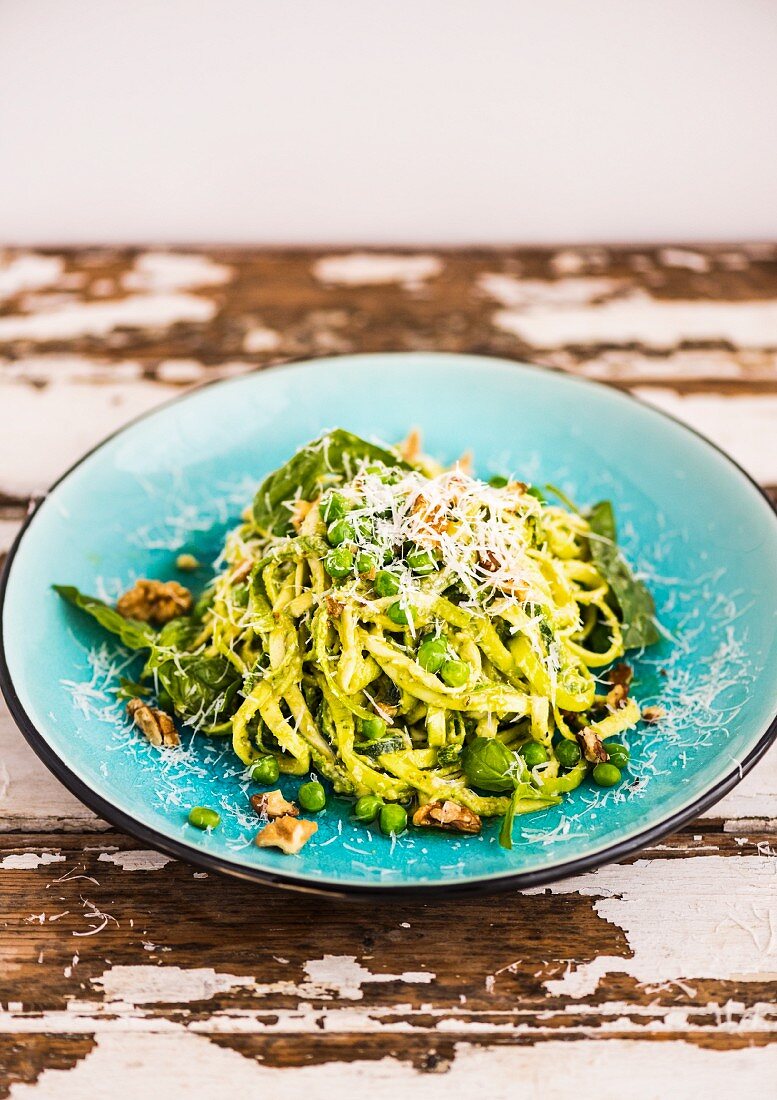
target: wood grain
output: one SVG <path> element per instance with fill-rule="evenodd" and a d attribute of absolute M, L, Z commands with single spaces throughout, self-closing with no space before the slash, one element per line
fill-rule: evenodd
<path fill-rule="evenodd" d="M 369 905 L 307 898 L 214 878 L 142 848 L 109 828 L 46 773 L 0 705 L 0 1094 L 30 1100 L 152 1096 L 304 1095 L 315 1100 L 350 1087 L 379 1100 L 407 1092 L 430 1098 L 487 1091 L 490 1097 L 595 1095 L 606 1097 L 730 1096 L 734 1089 L 765 1094 L 777 1074 L 775 979 L 777 975 L 777 758 L 768 757 L 704 818 L 629 861 L 538 891 L 447 903 L 403 901 Z M 362 351 L 433 349 L 520 358 L 627 388 L 707 433 L 777 495 L 777 245 L 715 247 L 597 248 L 376 252 L 91 250 L 0 253 L 0 558 L 7 549 L 35 496 L 106 433 L 189 386 L 294 358 Z"/>

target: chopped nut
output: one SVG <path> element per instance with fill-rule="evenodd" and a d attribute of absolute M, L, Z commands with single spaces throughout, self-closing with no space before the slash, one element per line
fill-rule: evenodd
<path fill-rule="evenodd" d="M 480 817 L 469 809 L 451 800 L 446 800 L 442 802 L 433 802 L 420 806 L 413 816 L 413 824 L 417 826 L 428 826 L 471 834 L 478 834 L 481 830 L 482 823 Z"/>
<path fill-rule="evenodd" d="M 192 596 L 188 590 L 175 581 L 163 582 L 155 580 L 139 579 L 134 586 L 122 595 L 117 602 L 116 609 L 123 617 L 160 625 L 190 612 L 192 607 Z"/>
<path fill-rule="evenodd" d="M 622 685 L 628 688 L 632 682 L 633 676 L 633 669 L 627 664 L 623 662 L 613 667 L 608 674 L 608 682 L 612 685 Z"/>
<path fill-rule="evenodd" d="M 230 578 L 230 585 L 234 585 L 243 581 L 250 573 L 253 567 L 253 562 L 249 559 L 245 559 L 236 566 Z"/>
<path fill-rule="evenodd" d="M 666 711 L 664 707 L 657 705 L 644 707 L 641 713 L 642 720 L 647 723 L 652 724 L 659 722 L 666 715 Z"/>
<path fill-rule="evenodd" d="M 278 789 L 264 793 L 253 795 L 250 800 L 253 807 L 258 814 L 273 819 L 287 815 L 291 817 L 299 817 L 299 808 L 293 803 L 288 802 L 284 797 L 281 791 Z"/>
<path fill-rule="evenodd" d="M 490 550 L 488 550 L 484 553 L 479 553 L 479 562 L 483 569 L 489 572 L 496 572 L 500 569 L 502 564 L 499 558 Z"/>
<path fill-rule="evenodd" d="M 180 739 L 172 718 L 165 712 L 159 709 L 148 705 L 138 698 L 132 698 L 127 705 L 127 712 L 153 746 L 163 748 L 176 747 L 180 745 Z"/>
<path fill-rule="evenodd" d="M 197 558 L 193 555 L 189 553 L 181 553 L 176 559 L 176 567 L 180 570 L 186 572 L 192 572 L 199 568 L 200 564 Z"/>
<path fill-rule="evenodd" d="M 292 502 L 291 519 L 291 523 L 295 530 L 299 532 L 303 522 L 313 507 L 316 502 L 297 499 Z"/>
<path fill-rule="evenodd" d="M 328 594 L 325 598 L 325 603 L 328 615 L 332 618 L 339 618 L 344 608 L 344 604 L 341 603 L 333 597 Z"/>
<path fill-rule="evenodd" d="M 472 476 L 473 464 L 473 456 L 472 451 L 466 451 L 459 458 L 456 465 L 459 472 L 468 476 Z"/>
<path fill-rule="evenodd" d="M 622 683 L 616 683 L 607 695 L 607 706 L 613 711 L 620 709 L 625 706 L 628 699 L 628 687 Z"/>
<path fill-rule="evenodd" d="M 294 854 L 300 851 L 310 838 L 317 830 L 318 826 L 315 822 L 305 819 L 295 819 L 287 814 L 270 822 L 256 835 L 255 844 L 260 847 L 278 847 L 286 854 Z"/>
<path fill-rule="evenodd" d="M 576 735 L 584 756 L 586 760 L 592 763 L 606 762 L 608 759 L 608 755 L 602 742 L 593 730 L 589 727 L 585 727 L 582 731 L 578 732 Z"/>
<path fill-rule="evenodd" d="M 418 428 L 413 428 L 405 439 L 399 444 L 398 448 L 399 452 L 404 460 L 412 464 L 418 461 L 421 455 L 421 434 Z"/>

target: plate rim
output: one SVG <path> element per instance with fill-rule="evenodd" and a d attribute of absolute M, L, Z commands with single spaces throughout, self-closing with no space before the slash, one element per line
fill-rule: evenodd
<path fill-rule="evenodd" d="M 304 878 L 267 868 L 243 866 L 165 835 L 112 804 L 65 764 L 30 718 L 15 689 L 6 657 L 6 640 L 0 628 L 0 689 L 13 719 L 24 738 L 45 766 L 73 795 L 111 825 L 176 860 L 238 880 L 318 895 L 355 899 L 386 897 L 446 897 L 503 892 L 540 887 L 592 870 L 637 853 L 651 843 L 666 836 L 719 801 L 744 778 L 777 738 L 777 712 L 748 754 L 706 791 L 666 819 L 591 853 L 544 868 L 510 872 L 456 883 L 344 883 Z M 338 364 L 355 359 L 427 357 L 486 363 L 559 376 L 578 384 L 620 394 L 696 437 L 724 459 L 756 490 L 777 523 L 777 507 L 758 483 L 730 454 L 696 429 L 631 392 L 597 380 L 534 363 L 497 356 L 418 349 L 411 351 L 358 352 L 337 356 L 294 358 L 272 363 L 233 377 L 208 379 L 135 416 L 95 444 L 62 473 L 34 503 L 10 547 L 0 574 L 0 623 L 2 627 L 6 595 L 13 562 L 36 515 L 60 484 L 103 447 L 141 422 L 214 386 L 234 384 L 250 377 L 302 365 Z"/>

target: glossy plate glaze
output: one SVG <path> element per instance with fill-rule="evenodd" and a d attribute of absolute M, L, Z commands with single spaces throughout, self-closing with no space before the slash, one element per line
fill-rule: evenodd
<path fill-rule="evenodd" d="M 36 752 L 71 790 L 106 819 L 173 856 L 246 878 L 342 893 L 471 889 L 537 885 L 621 856 L 671 830 L 724 795 L 765 751 L 776 731 L 777 518 L 764 495 L 731 460 L 689 429 L 612 388 L 545 370 L 493 359 L 425 353 L 347 357 L 281 367 L 196 390 L 135 422 L 93 451 L 59 481 L 31 517 L 9 557 L 2 585 L 2 686 L 12 712 Z M 367 437 L 397 441 L 415 424 L 423 429 L 425 450 L 447 462 L 472 449 L 480 476 L 507 472 L 536 483 L 553 482 L 583 505 L 607 497 L 614 502 L 626 555 L 651 584 L 665 639 L 636 660 L 634 694 L 644 704 L 660 703 L 668 712 L 664 722 L 629 733 L 631 763 L 625 783 L 606 792 L 586 783 L 556 808 L 518 819 L 514 851 L 499 848 L 495 823 L 472 839 L 414 829 L 393 841 L 351 821 L 348 802 L 331 797 L 312 841 L 294 858 L 252 844 L 258 825 L 247 801 L 254 788 L 225 741 L 185 735 L 183 750 L 159 753 L 132 729 L 115 694 L 119 675 L 136 673 L 138 667 L 87 618 L 66 607 L 50 587 L 63 582 L 112 599 L 138 576 L 172 578 L 177 554 L 185 550 L 210 563 L 262 477 L 323 429 L 340 425 Z M 200 833 L 186 823 L 192 805 L 218 807 L 223 823 L 214 832 Z M 286 793 L 293 796 L 299 781 L 285 780 Z"/>

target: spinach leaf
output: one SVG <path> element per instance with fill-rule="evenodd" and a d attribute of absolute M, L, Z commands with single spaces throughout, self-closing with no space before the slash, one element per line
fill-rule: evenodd
<path fill-rule="evenodd" d="M 211 725 L 234 710 L 241 677 L 232 664 L 222 655 L 209 656 L 188 651 L 201 629 L 201 624 L 191 618 L 179 618 L 169 621 L 158 632 L 148 624 L 125 618 L 101 600 L 83 594 L 71 586 L 53 586 L 59 595 L 69 603 L 91 615 L 104 629 L 117 636 L 126 647 L 133 650 L 146 649 L 150 650 L 141 678 L 156 677 L 158 701 L 166 708 L 172 706 L 183 719 L 197 719 Z M 121 681 L 120 697 L 140 696 L 147 689 L 130 681 Z"/>
<path fill-rule="evenodd" d="M 97 598 L 83 594 L 73 586 L 53 585 L 54 590 L 67 602 L 92 616 L 103 628 L 120 638 L 123 644 L 131 649 L 140 649 L 153 647 L 156 637 L 156 632 L 149 624 L 124 618 L 116 610 Z"/>
<path fill-rule="evenodd" d="M 617 546 L 617 531 L 613 509 L 610 501 L 602 501 L 593 506 L 587 518 L 595 538 L 590 539 L 590 549 L 593 562 L 610 586 L 621 614 L 624 648 L 639 648 L 653 644 L 658 641 L 660 636 L 655 623 L 655 604 L 652 596 L 645 583 L 634 577 Z"/>
<path fill-rule="evenodd" d="M 156 666 L 156 674 L 161 691 L 165 692 L 177 714 L 185 720 L 197 719 L 198 725 L 211 726 L 234 712 L 237 694 L 242 679 L 232 664 L 225 657 L 183 653 L 164 660 Z"/>
<path fill-rule="evenodd" d="M 327 481 L 348 479 L 363 459 L 378 461 L 389 467 L 411 468 L 394 453 L 341 429 L 336 429 L 307 444 L 295 453 L 289 461 L 268 476 L 259 487 L 254 501 L 253 512 L 255 523 L 261 530 L 277 535 L 285 534 L 289 528 L 290 512 L 285 505 L 297 495 L 308 501 L 314 499 L 321 491 Z"/>
<path fill-rule="evenodd" d="M 462 768 L 469 784 L 487 791 L 501 792 L 513 789 L 516 783 L 516 777 L 521 765 L 518 756 L 497 739 L 477 736 L 465 747 L 462 756 Z"/>
<path fill-rule="evenodd" d="M 168 622 L 161 629 L 144 668 L 143 677 L 155 676 L 160 695 L 171 704 L 180 717 L 186 720 L 197 719 L 198 724 L 211 725 L 233 712 L 242 677 L 229 660 L 221 654 L 210 655 L 188 651 L 201 631 L 201 625 L 190 618 L 181 617 Z"/>
<path fill-rule="evenodd" d="M 141 698 L 151 693 L 151 688 L 121 676 L 119 679 L 120 686 L 116 693 L 118 699 L 127 700 L 134 698 Z"/>

